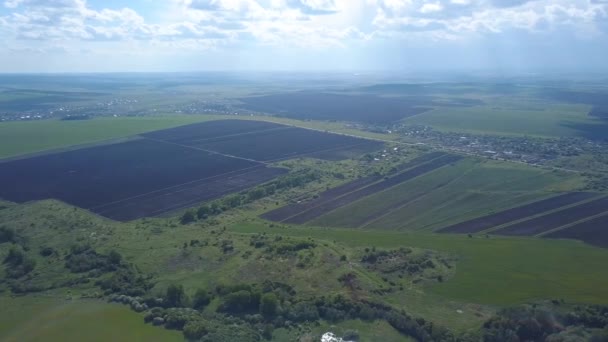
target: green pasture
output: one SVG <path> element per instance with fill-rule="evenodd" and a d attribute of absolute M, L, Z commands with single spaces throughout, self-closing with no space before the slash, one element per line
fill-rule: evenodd
<path fill-rule="evenodd" d="M 64 341 L 169 341 L 184 341 L 181 332 L 167 330 L 149 325 L 143 324 L 143 316 L 132 311 L 126 306 L 91 300 L 73 300 L 52 298 L 40 296 L 12 297 L 0 297 L 0 340 L 7 342 Z"/>
<path fill-rule="evenodd" d="M 601 135 L 605 131 L 607 126 L 606 122 L 588 115 L 590 108 L 585 105 L 562 105 L 548 104 L 539 108 L 529 109 L 522 109 L 515 107 L 503 107 L 485 106 L 461 108 L 438 108 L 403 120 L 402 123 L 426 125 L 442 131 L 460 132 L 478 134 L 511 135 L 549 137 L 578 136 L 592 137 Z"/>
<path fill-rule="evenodd" d="M 0 123 L 0 158 L 3 158 L 78 145 L 99 142 L 106 140 L 127 137 L 146 132 L 209 120 L 218 118 L 214 116 L 200 116 L 172 115 L 170 116 L 124 117 L 110 118 L 100 118 L 85 120 L 64 121 L 60 120 L 24 121 L 4 122 Z"/>

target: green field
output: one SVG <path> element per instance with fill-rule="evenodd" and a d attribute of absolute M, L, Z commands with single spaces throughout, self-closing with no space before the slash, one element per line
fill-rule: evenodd
<path fill-rule="evenodd" d="M 48 150 L 68 147 L 74 145 L 94 143 L 106 140 L 132 136 L 140 133 L 183 125 L 213 119 L 215 116 L 197 116 L 174 115 L 170 116 L 125 117 L 67 121 L 57 120 L 0 122 L 0 158 L 9 157 Z"/>
<path fill-rule="evenodd" d="M 0 297 L 0 340 L 8 342 L 65 341 L 184 341 L 181 333 L 143 324 L 142 316 L 132 311 L 128 307 L 116 304 L 108 304 L 100 301 L 86 300 L 63 300 L 52 298 L 31 296 L 14 298 L 6 297 Z"/>
<path fill-rule="evenodd" d="M 553 137 L 591 135 L 597 135 L 606 130 L 606 123 L 599 119 L 590 117 L 588 114 L 590 107 L 583 105 L 563 105 L 548 104 L 532 109 L 523 109 L 515 106 L 503 107 L 485 106 L 465 108 L 437 108 L 431 111 L 405 119 L 401 122 L 408 124 L 428 125 L 438 130 L 479 134 L 510 135 L 524 135 L 546 137 Z"/>
<path fill-rule="evenodd" d="M 608 304 L 608 289 L 604 286 L 608 281 L 608 273 L 603 271 L 608 260 L 608 250 L 592 247 L 579 242 L 525 238 L 488 238 L 480 237 L 470 238 L 458 235 L 440 235 L 421 233 L 401 233 L 340 229 L 268 227 L 262 224 L 240 224 L 231 228 L 236 232 L 246 233 L 263 232 L 288 236 L 306 236 L 331 241 L 337 241 L 348 246 L 358 248 L 373 246 L 380 248 L 394 248 L 404 246 L 418 247 L 453 253 L 458 260 L 454 277 L 443 283 L 430 286 L 428 292 L 442 297 L 446 300 L 495 305 L 507 305 L 543 299 L 563 299 L 570 302 L 601 304 Z"/>
<path fill-rule="evenodd" d="M 364 198 L 326 214 L 308 223 L 317 226 L 406 230 L 435 229 L 527 202 L 550 195 L 554 191 L 570 191 L 581 185 L 580 178 L 576 176 L 556 173 L 511 163 L 495 162 L 467 158 L 455 164 L 446 166 L 415 178 L 386 190 Z"/>

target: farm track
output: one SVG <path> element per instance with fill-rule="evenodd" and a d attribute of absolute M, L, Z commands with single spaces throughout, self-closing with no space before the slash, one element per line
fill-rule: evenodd
<path fill-rule="evenodd" d="M 382 181 L 352 192 L 338 198 L 330 202 L 322 204 L 288 219 L 282 222 L 294 224 L 303 224 L 319 217 L 336 209 L 354 202 L 362 198 L 389 188 L 403 182 L 426 173 L 430 171 L 461 159 L 461 157 L 452 155 L 446 155 L 403 172 Z"/>
<path fill-rule="evenodd" d="M 502 228 L 492 232 L 494 234 L 512 236 L 532 236 L 544 233 L 552 229 L 558 228 L 584 219 L 608 211 L 608 197 L 604 197 L 587 202 L 560 210 L 528 220 L 522 221 Z"/>
<path fill-rule="evenodd" d="M 263 214 L 261 217 L 268 220 L 276 222 L 282 222 L 292 217 L 334 200 L 339 197 L 351 192 L 358 190 L 381 180 L 383 176 L 367 176 L 369 177 L 360 178 L 330 189 L 321 193 L 317 199 L 303 203 L 290 204 Z M 399 166 L 395 173 L 399 172 L 423 163 L 445 155 L 445 153 L 439 152 L 435 152 L 426 154 L 413 159 Z"/>
<path fill-rule="evenodd" d="M 576 239 L 581 240 L 589 244 L 601 247 L 608 248 L 608 213 L 579 223 L 577 223 L 569 227 L 558 230 L 542 236 L 545 238 L 557 238 Z"/>
<path fill-rule="evenodd" d="M 512 222 L 544 212 L 574 204 L 591 198 L 597 195 L 595 193 L 575 192 L 560 195 L 502 211 L 488 216 L 484 216 L 443 228 L 437 231 L 440 233 L 458 233 L 462 234 L 473 233 L 477 233 L 485 230 Z"/>

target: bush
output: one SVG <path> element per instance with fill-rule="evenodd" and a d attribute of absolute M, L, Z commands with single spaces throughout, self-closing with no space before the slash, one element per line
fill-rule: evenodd
<path fill-rule="evenodd" d="M 192 305 L 194 309 L 202 309 L 209 304 L 211 300 L 211 296 L 206 290 L 202 289 L 198 289 L 195 294 L 192 301 Z"/>
<path fill-rule="evenodd" d="M 277 312 L 278 308 L 278 299 L 274 293 L 266 293 L 261 297 L 260 308 L 260 312 L 263 316 L 267 318 L 271 318 L 275 316 Z"/>
<path fill-rule="evenodd" d="M 182 216 L 180 220 L 181 224 L 185 225 L 196 221 L 196 218 L 195 213 L 191 210 L 187 210 Z"/>
<path fill-rule="evenodd" d="M 185 324 L 183 328 L 183 333 L 184 337 L 188 340 L 195 340 L 193 341 L 199 340 L 209 332 L 209 328 L 206 323 L 201 320 L 196 320 L 194 321 L 190 321 Z"/>
<path fill-rule="evenodd" d="M 12 242 L 15 243 L 16 241 L 16 234 L 15 230 L 9 228 L 4 226 L 3 226 L 1 227 L 0 228 L 0 244 L 8 242 Z"/>
<path fill-rule="evenodd" d="M 36 265 L 35 260 L 28 257 L 20 248 L 12 247 L 9 251 L 3 262 L 6 266 L 6 276 L 9 278 L 17 279 L 29 273 L 34 269 Z"/>
<path fill-rule="evenodd" d="M 348 341 L 358 341 L 360 337 L 358 331 L 354 330 L 346 330 L 343 335 L 342 339 Z"/>
<path fill-rule="evenodd" d="M 165 305 L 168 307 L 182 307 L 186 306 L 187 302 L 187 297 L 184 290 L 182 285 L 176 285 L 172 284 L 167 288 L 164 300 Z"/>
<path fill-rule="evenodd" d="M 39 254 L 44 257 L 48 257 L 52 255 L 56 254 L 56 250 L 51 247 L 44 247 L 40 249 Z"/>
<path fill-rule="evenodd" d="M 259 311 L 261 295 L 259 291 L 253 289 L 251 290 L 241 290 L 234 292 L 228 294 L 223 298 L 224 300 L 219 309 L 219 310 L 236 314 L 241 314 L 255 312 Z"/>

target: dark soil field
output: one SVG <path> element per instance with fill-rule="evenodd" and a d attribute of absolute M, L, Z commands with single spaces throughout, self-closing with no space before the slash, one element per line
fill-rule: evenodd
<path fill-rule="evenodd" d="M 384 143 L 369 140 L 299 128 L 266 122 L 245 120 L 220 120 L 186 126 L 144 134 L 146 138 L 165 141 L 200 149 L 212 151 L 227 155 L 268 162 L 302 156 L 307 156 L 330 160 L 338 160 L 350 157 L 354 154 L 360 154 L 381 149 Z"/>
<path fill-rule="evenodd" d="M 258 167 L 266 168 L 262 164 L 242 159 L 226 157 L 221 155 L 145 139 L 116 144 L 89 148 L 19 160 L 0 164 L 0 197 L 11 201 L 20 202 L 53 198 L 103 214 L 108 217 L 118 219 L 131 219 L 153 214 L 148 210 L 153 209 L 155 213 L 163 209 L 162 203 L 178 204 L 198 197 L 205 200 L 211 194 L 218 196 L 226 192 L 217 189 L 194 192 L 201 183 L 210 180 L 226 183 L 226 178 L 236 171 Z M 249 186 L 266 181 L 273 176 L 285 172 L 281 168 L 256 173 L 255 177 L 244 180 L 243 185 Z M 164 194 L 163 200 L 150 207 L 149 204 L 156 194 Z M 180 186 L 187 191 L 182 190 L 181 194 L 190 194 L 183 199 L 176 198 Z M 223 186 L 228 192 L 231 187 Z M 126 214 L 127 207 L 131 214 Z"/>
<path fill-rule="evenodd" d="M 180 143 L 187 143 L 200 142 L 215 138 L 266 130 L 287 128 L 287 126 L 261 121 L 245 120 L 217 120 L 187 125 L 143 134 L 146 137 L 155 139 Z"/>
<path fill-rule="evenodd" d="M 382 149 L 383 143 L 371 141 L 340 135 L 290 127 L 276 130 L 255 132 L 241 136 L 230 136 L 218 138 L 200 143 L 192 143 L 195 147 L 219 152 L 223 154 L 253 159 L 260 161 L 274 161 L 323 152 L 322 156 L 331 160 L 335 160 L 337 155 L 330 153 L 334 151 L 357 147 L 364 144 L 375 150 Z"/>
<path fill-rule="evenodd" d="M 261 165 L 195 181 L 155 191 L 93 208 L 94 212 L 119 221 L 127 221 L 143 217 L 157 216 L 168 214 L 174 211 L 190 207 L 198 203 L 219 198 L 225 195 L 247 189 L 264 182 L 269 181 L 288 171 L 280 168 L 271 168 Z"/>
<path fill-rule="evenodd" d="M 597 195 L 593 193 L 575 192 L 560 195 L 503 211 L 487 216 L 480 217 L 472 220 L 456 224 L 439 230 L 440 233 L 459 233 L 463 234 L 470 233 L 476 233 L 494 227 L 528 217 L 537 214 L 579 202 Z"/>
<path fill-rule="evenodd" d="M 381 97 L 373 95 L 363 95 L 359 94 L 355 96 L 329 93 L 305 92 L 274 94 L 265 96 L 241 98 L 245 109 L 265 113 L 269 113 L 286 117 L 301 119 L 322 120 L 356 121 L 374 123 L 389 123 L 427 111 L 430 108 L 418 107 L 420 102 L 412 99 Z"/>
<path fill-rule="evenodd" d="M 558 231 L 542 236 L 548 238 L 557 238 L 576 239 L 581 240 L 589 244 L 601 247 L 608 248 L 608 215 L 605 215 L 592 219 Z"/>
<path fill-rule="evenodd" d="M 319 217 L 336 209 L 354 202 L 362 198 L 384 190 L 403 182 L 459 160 L 461 157 L 452 155 L 448 155 L 431 161 L 398 174 L 382 181 L 349 193 L 326 203 L 322 203 L 315 207 L 290 218 L 283 222 L 294 224 L 303 224 Z"/>
<path fill-rule="evenodd" d="M 534 236 L 558 227 L 562 226 L 608 211 L 608 197 L 604 197 L 599 199 L 552 213 L 532 219 L 511 225 L 493 232 L 494 234 L 505 235 Z"/>
<path fill-rule="evenodd" d="M 317 199 L 303 203 L 295 203 L 274 210 L 261 215 L 262 218 L 276 222 L 282 222 L 293 216 L 300 214 L 311 209 L 330 202 L 346 194 L 363 188 L 382 179 L 382 176 L 370 176 L 358 179 L 328 190 L 321 193 Z M 415 158 L 410 161 L 399 166 L 395 173 L 403 171 L 446 154 L 442 152 L 433 152 Z"/>
<path fill-rule="evenodd" d="M 124 221 L 150 216 L 157 216 L 231 193 L 240 191 L 270 180 L 288 171 L 280 168 L 269 168 L 262 162 L 308 155 L 327 158 L 332 160 L 344 157 L 350 153 L 380 149 L 384 143 L 264 122 L 240 120 L 220 120 L 191 125 L 143 134 L 142 138 L 114 144 L 97 146 L 9 161 L 0 164 L 0 198 L 16 202 L 54 198 L 92 211 L 109 218 Z"/>

